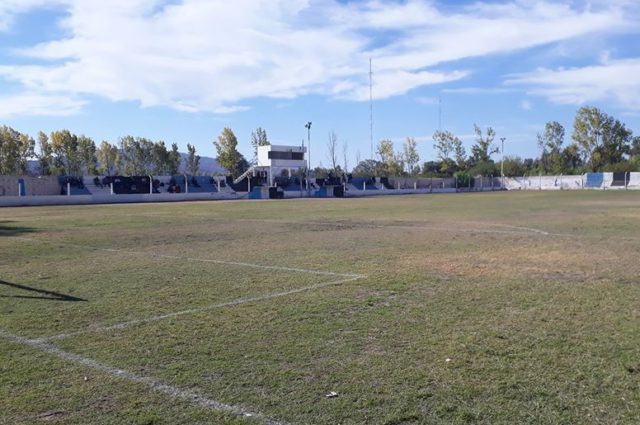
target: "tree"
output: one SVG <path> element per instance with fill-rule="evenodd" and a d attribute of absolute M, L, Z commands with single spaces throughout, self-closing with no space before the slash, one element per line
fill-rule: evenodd
<path fill-rule="evenodd" d="M 489 126 L 486 131 L 486 136 L 483 136 L 481 128 L 474 124 L 474 130 L 476 137 L 475 143 L 471 149 L 471 161 L 473 166 L 484 163 L 489 163 L 491 160 L 490 155 L 496 152 L 492 148 L 493 141 L 495 137 L 495 131 Z"/>
<path fill-rule="evenodd" d="M 180 166 L 182 161 L 182 158 L 179 152 L 177 143 L 173 143 L 171 150 L 168 155 L 167 169 L 168 175 L 175 175 L 179 173 Z"/>
<path fill-rule="evenodd" d="M 377 148 L 377 153 L 380 158 L 381 162 L 386 164 L 394 159 L 394 150 L 393 141 L 388 139 L 384 139 L 379 142 Z"/>
<path fill-rule="evenodd" d="M 97 175 L 97 168 L 96 147 L 95 142 L 90 138 L 82 135 L 77 138 L 77 142 L 78 156 L 80 161 L 81 173 L 89 175 Z"/>
<path fill-rule="evenodd" d="M 504 169 L 504 176 L 509 177 L 523 176 L 527 171 L 526 166 L 521 158 L 517 156 L 506 156 L 503 161 Z"/>
<path fill-rule="evenodd" d="M 404 164 L 401 155 L 397 155 L 394 150 L 393 141 L 387 139 L 379 141 L 377 152 L 380 158 L 384 168 L 375 175 L 384 175 L 395 176 L 402 175 Z"/>
<path fill-rule="evenodd" d="M 465 148 L 460 139 L 456 137 L 452 142 L 456 164 L 458 169 L 462 170 L 466 169 L 466 163 L 467 161 Z"/>
<path fill-rule="evenodd" d="M 344 141 L 343 144 L 342 148 L 343 158 L 343 174 L 345 178 L 348 172 L 348 145 L 347 141 Z"/>
<path fill-rule="evenodd" d="M 170 154 L 168 150 L 164 141 L 160 141 L 153 144 L 151 151 L 152 159 L 152 173 L 155 175 L 165 175 L 170 174 L 170 170 L 171 166 L 170 161 Z"/>
<path fill-rule="evenodd" d="M 239 169 L 240 161 L 242 156 L 237 149 L 238 142 L 236 136 L 230 128 L 225 127 L 222 131 L 217 141 L 214 141 L 214 145 L 216 149 L 218 163 L 223 167 L 233 176 L 239 175 Z"/>
<path fill-rule="evenodd" d="M 379 161 L 371 159 L 360 161 L 353 169 L 352 174 L 357 177 L 366 177 L 379 176 L 384 174 L 385 164 Z"/>
<path fill-rule="evenodd" d="M 601 170 L 604 166 L 621 162 L 630 151 L 633 135 L 631 130 L 627 129 L 624 124 L 594 107 L 585 106 L 578 110 L 575 117 L 572 138 L 579 147 L 582 159 L 587 167 L 593 171 Z"/>
<path fill-rule="evenodd" d="M 327 148 L 328 154 L 328 158 L 331 162 L 333 173 L 335 174 L 337 169 L 338 163 L 338 143 L 336 134 L 332 131 L 328 134 Z"/>
<path fill-rule="evenodd" d="M 453 162 L 450 157 L 451 153 L 455 152 L 456 146 L 462 147 L 462 142 L 454 135 L 448 131 L 437 131 L 433 134 L 434 148 L 436 149 L 438 158 L 443 162 L 439 169 L 444 173 L 448 173 L 453 166 Z"/>
<path fill-rule="evenodd" d="M 50 175 L 52 172 L 54 167 L 54 163 L 52 147 L 49 141 L 48 137 L 44 132 L 40 131 L 38 134 L 38 142 L 39 152 L 37 156 L 41 175 Z"/>
<path fill-rule="evenodd" d="M 187 160 L 187 170 L 189 174 L 194 176 L 199 174 L 200 169 L 199 168 L 200 160 L 200 156 L 197 155 L 195 145 L 187 144 L 188 153 Z"/>
<path fill-rule="evenodd" d="M 35 141 L 26 134 L 21 133 L 7 126 L 0 127 L 0 175 L 23 175 L 27 173 L 27 169 L 28 159 L 34 155 L 34 151 Z"/>
<path fill-rule="evenodd" d="M 100 164 L 99 169 L 100 173 L 108 175 L 113 175 L 118 173 L 119 169 L 119 161 L 120 157 L 118 147 L 113 145 L 106 141 L 102 141 L 96 153 L 97 159 Z"/>
<path fill-rule="evenodd" d="M 576 173 L 583 164 L 580 153 L 580 150 L 577 144 L 573 143 L 563 150 L 561 154 L 562 167 L 561 172 L 568 174 L 572 174 Z"/>
<path fill-rule="evenodd" d="M 420 171 L 415 169 L 420 159 L 419 155 L 417 151 L 417 143 L 413 137 L 407 137 L 403 146 L 404 154 L 404 159 L 407 165 L 407 172 L 411 175 L 417 174 Z"/>
<path fill-rule="evenodd" d="M 561 152 L 564 141 L 565 131 L 564 127 L 556 121 L 546 122 L 544 134 L 537 134 L 538 144 L 541 151 L 540 159 L 544 169 L 544 171 L 551 171 L 554 173 L 560 173 L 562 170 L 562 156 Z"/>
<path fill-rule="evenodd" d="M 78 137 L 68 130 L 53 131 L 50 136 L 52 151 L 55 158 L 55 164 L 57 173 L 68 175 L 80 175 L 82 172 L 82 159 L 78 147 Z"/>
<path fill-rule="evenodd" d="M 124 166 L 124 173 L 131 176 L 139 176 L 151 174 L 153 169 L 153 149 L 154 143 L 148 139 L 138 137 L 126 136 L 120 139 L 120 149 Z"/>
<path fill-rule="evenodd" d="M 423 163 L 422 170 L 421 174 L 424 176 L 428 176 L 433 177 L 439 175 L 441 163 L 440 163 L 436 161 L 428 161 Z"/>
<path fill-rule="evenodd" d="M 266 131 L 262 127 L 258 127 L 251 135 L 251 144 L 254 151 L 254 161 L 257 157 L 258 153 L 258 146 L 263 146 L 270 145 L 267 135 Z"/>

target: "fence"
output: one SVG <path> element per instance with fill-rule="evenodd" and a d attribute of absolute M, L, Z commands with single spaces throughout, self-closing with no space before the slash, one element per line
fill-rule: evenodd
<path fill-rule="evenodd" d="M 504 178 L 504 185 L 507 190 L 577 190 L 581 189 L 598 190 L 606 190 L 610 189 L 617 190 L 636 190 L 640 189 L 640 172 L 626 172 L 620 173 L 605 172 L 601 173 L 586 173 L 583 175 L 529 176 Z"/>

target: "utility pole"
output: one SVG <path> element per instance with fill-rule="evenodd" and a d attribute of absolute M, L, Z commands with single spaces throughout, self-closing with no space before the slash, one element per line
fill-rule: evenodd
<path fill-rule="evenodd" d="M 503 169 L 504 161 L 504 141 L 506 140 L 505 136 L 500 138 L 501 142 L 501 188 L 504 189 L 504 167 Z"/>
<path fill-rule="evenodd" d="M 306 122 L 308 123 L 304 125 L 307 130 L 308 134 L 308 138 L 307 142 L 308 146 L 308 169 L 306 183 L 308 195 L 310 195 L 310 190 L 309 181 L 311 174 L 311 158 L 310 154 L 311 150 L 310 147 L 310 131 L 312 123 L 313 122 Z"/>

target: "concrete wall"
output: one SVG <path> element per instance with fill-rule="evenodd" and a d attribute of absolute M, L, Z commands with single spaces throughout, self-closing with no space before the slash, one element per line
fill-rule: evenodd
<path fill-rule="evenodd" d="M 236 196 L 228 193 L 218 193 L 185 193 L 173 194 L 169 193 L 151 194 L 94 195 L 52 196 L 10 196 L 0 197 L 0 206 L 32 206 L 55 205 L 72 205 L 95 204 L 128 203 L 161 202 L 177 202 L 186 201 L 209 200 L 236 199 Z"/>
<path fill-rule="evenodd" d="M 0 176 L 0 197 L 7 196 L 18 196 L 18 183 L 21 179 L 24 183 L 25 194 L 28 196 L 60 195 L 60 187 L 57 176 L 41 176 L 37 177 L 31 176 Z"/>

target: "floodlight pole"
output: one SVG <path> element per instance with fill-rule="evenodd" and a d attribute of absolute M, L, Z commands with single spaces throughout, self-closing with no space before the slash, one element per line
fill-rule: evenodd
<path fill-rule="evenodd" d="M 304 125 L 307 130 L 308 141 L 308 167 L 306 183 L 308 196 L 309 194 L 310 196 L 310 188 L 309 181 L 311 174 L 311 162 L 310 151 L 311 153 L 310 144 L 310 131 L 312 123 L 313 122 L 306 122 L 308 123 Z"/>
<path fill-rule="evenodd" d="M 504 170 L 503 166 L 504 160 L 504 141 L 506 140 L 505 136 L 500 138 L 501 142 L 501 189 L 504 189 Z"/>

